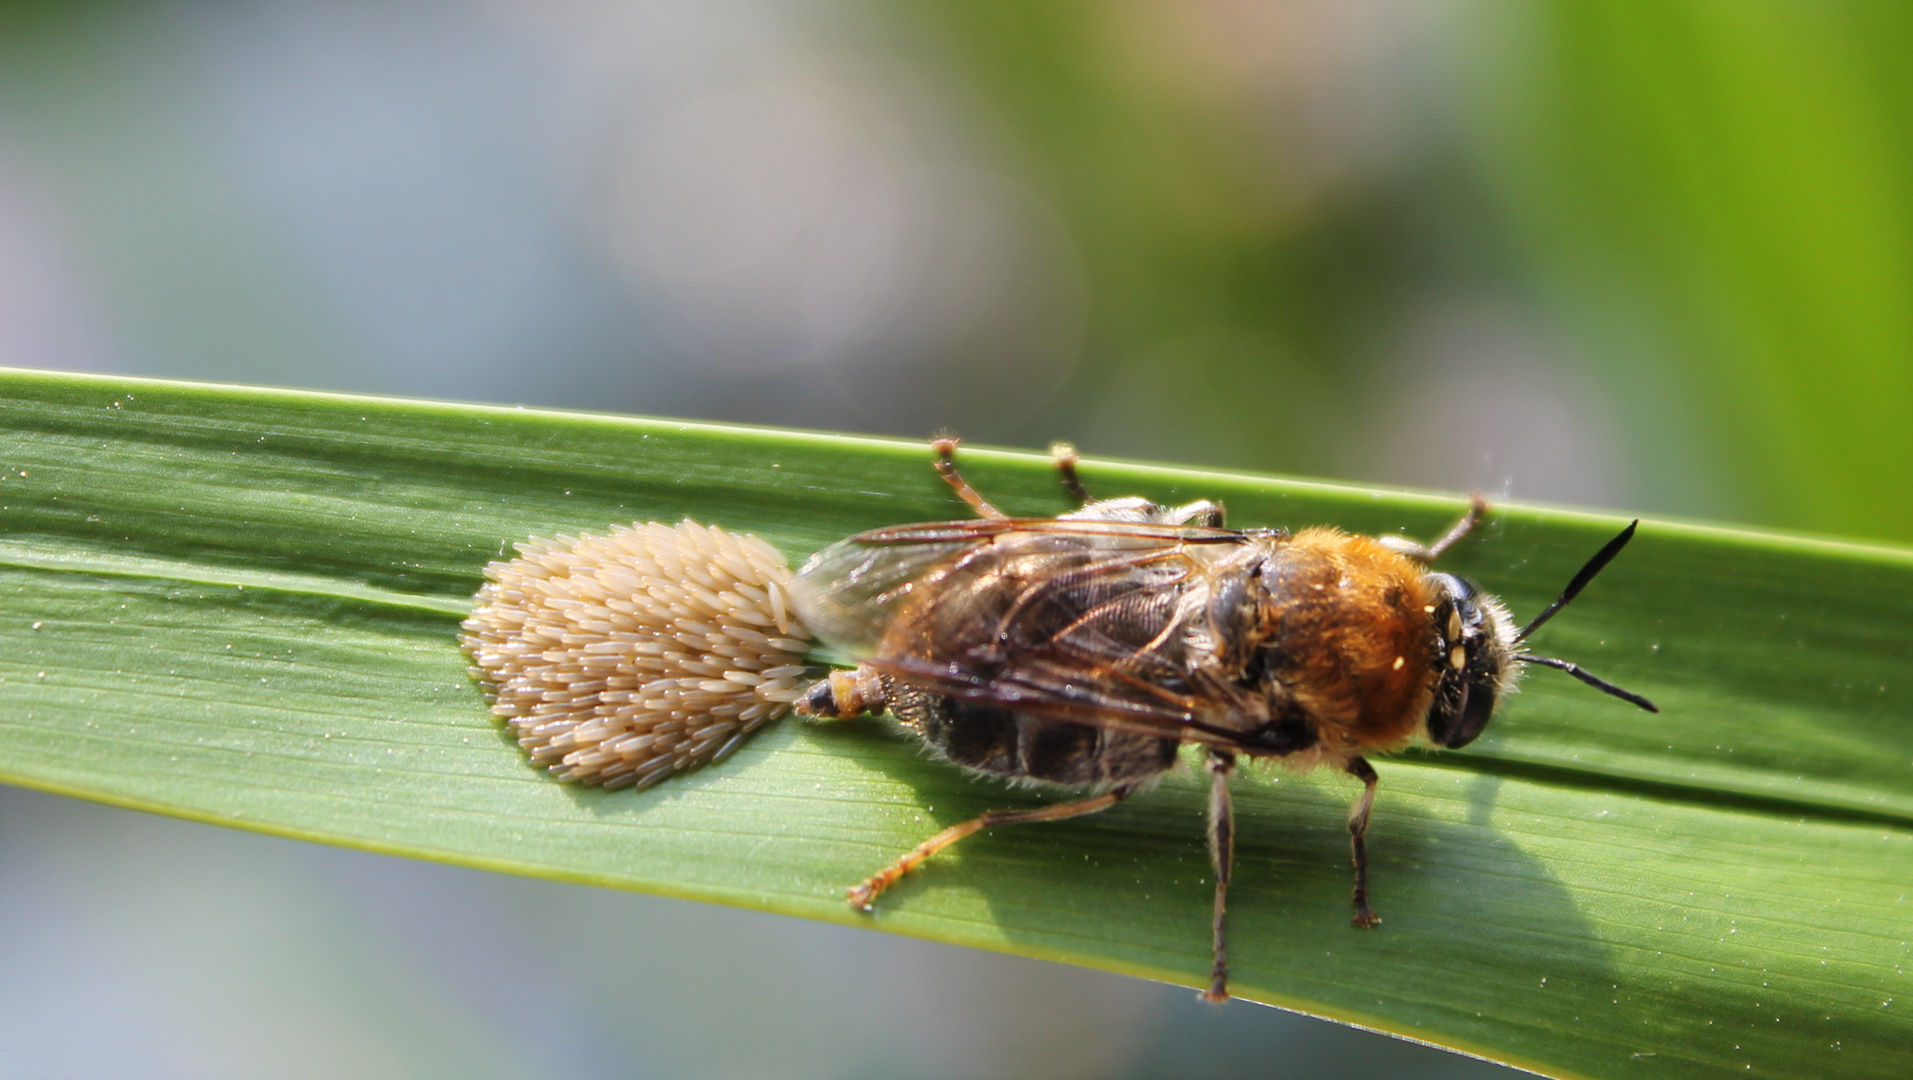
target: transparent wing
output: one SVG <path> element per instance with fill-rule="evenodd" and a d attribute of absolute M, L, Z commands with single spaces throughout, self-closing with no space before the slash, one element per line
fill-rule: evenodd
<path fill-rule="evenodd" d="M 817 553 L 799 571 L 793 586 L 793 604 L 811 630 L 831 645 L 861 656 L 874 651 L 897 615 L 913 599 L 944 588 L 944 576 L 981 552 L 1016 553 L 1035 558 L 1088 553 L 1160 550 L 1180 544 L 1238 543 L 1244 534 L 1222 529 L 1113 521 L 1044 519 L 982 519 L 905 525 L 869 531 L 838 542 Z"/>
<path fill-rule="evenodd" d="M 815 632 L 895 678 L 938 693 L 1042 717 L 1230 746 L 1241 738 L 1226 725 L 1234 689 L 1217 676 L 1220 630 L 1212 624 L 1216 580 L 1235 553 L 1217 547 L 1263 541 L 1271 534 L 1131 521 L 1040 519 L 967 521 L 908 525 L 860 534 L 823 551 L 799 572 L 795 593 L 798 610 Z"/>
<path fill-rule="evenodd" d="M 910 543 L 870 543 L 861 534 L 833 544 L 814 555 L 798 572 L 791 586 L 793 606 L 805 623 L 822 641 L 860 657 L 874 651 L 899 607 L 922 588 L 933 586 L 937 572 L 976 544 L 976 539 L 959 535 Z"/>
<path fill-rule="evenodd" d="M 1087 539 L 1075 533 L 1047 534 L 973 552 L 947 567 L 934 602 L 904 610 L 870 663 L 903 681 L 963 699 L 1010 708 L 1029 715 L 1114 727 L 1145 734 L 1233 743 L 1236 734 L 1205 725 L 1227 693 L 1214 684 L 1215 634 L 1211 625 L 1212 561 L 1181 537 L 1124 535 L 1114 543 L 1106 530 Z"/>

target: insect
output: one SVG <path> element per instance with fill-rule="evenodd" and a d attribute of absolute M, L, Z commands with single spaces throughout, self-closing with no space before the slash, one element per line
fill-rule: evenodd
<path fill-rule="evenodd" d="M 1228 530 L 1222 505 L 1205 500 L 1171 508 L 1138 497 L 1091 501 L 1068 446 L 1054 448 L 1061 479 L 1081 508 L 1054 518 L 1010 518 L 981 498 L 957 471 L 954 438 L 935 440 L 936 468 L 977 518 L 882 528 L 852 536 L 821 551 L 800 570 L 792 586 L 793 604 L 818 638 L 863 659 L 802 691 L 796 711 L 823 719 L 889 711 L 938 755 L 975 774 L 1077 790 L 1085 797 L 1031 809 L 993 811 L 943 830 L 847 891 L 851 905 L 868 912 L 879 894 L 937 852 L 987 827 L 1073 818 L 1110 808 L 1151 785 L 1176 764 L 1182 743 L 1201 745 L 1210 782 L 1208 836 L 1215 877 L 1210 1001 L 1227 999 L 1226 907 L 1235 829 L 1228 784 L 1239 758 L 1275 758 L 1302 770 L 1331 765 L 1364 785 L 1348 816 L 1354 874 L 1352 924 L 1370 928 L 1380 921 L 1369 904 L 1365 836 L 1379 777 L 1364 754 L 1397 749 L 1416 739 L 1451 749 L 1473 742 L 1530 663 L 1555 668 L 1650 712 L 1654 704 L 1562 660 L 1526 652 L 1527 640 L 1590 582 L 1633 537 L 1635 521 L 1588 560 L 1553 604 L 1520 627 L 1502 602 L 1460 577 L 1426 568 L 1477 525 L 1487 508 L 1481 498 L 1434 544 L 1347 534 L 1333 528 Z"/>

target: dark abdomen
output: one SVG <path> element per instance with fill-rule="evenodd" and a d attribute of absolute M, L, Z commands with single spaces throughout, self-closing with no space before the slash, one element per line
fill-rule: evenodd
<path fill-rule="evenodd" d="M 1001 707 L 969 702 L 895 683 L 889 701 L 891 711 L 948 760 L 963 767 L 1012 779 L 1027 778 L 1076 787 L 1118 786 L 1155 777 L 1174 765 L 1179 740 L 1109 730 L 1095 725 L 1033 718 Z"/>

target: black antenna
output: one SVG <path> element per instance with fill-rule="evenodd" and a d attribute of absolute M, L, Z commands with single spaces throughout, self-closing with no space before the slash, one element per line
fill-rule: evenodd
<path fill-rule="evenodd" d="M 1604 692 L 1633 704 L 1651 713 L 1659 713 L 1658 707 L 1648 699 L 1619 687 L 1588 672 L 1571 662 L 1562 659 L 1524 654 L 1519 654 L 1517 659 L 1561 670 Z"/>
<path fill-rule="evenodd" d="M 1577 573 L 1557 600 L 1537 616 L 1516 635 L 1516 642 L 1525 642 L 1532 634 L 1579 594 L 1591 581 L 1620 551 L 1632 538 L 1639 523 L 1636 519 L 1592 557 Z M 1586 680 L 1593 679 L 1569 665 L 1570 672 Z M 1595 679 L 1591 684 L 1615 692 L 1612 687 Z"/>

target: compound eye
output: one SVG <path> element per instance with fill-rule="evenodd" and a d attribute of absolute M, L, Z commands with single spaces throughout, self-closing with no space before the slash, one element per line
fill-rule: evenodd
<path fill-rule="evenodd" d="M 1493 679 L 1477 678 L 1469 681 L 1459 714 L 1450 725 L 1440 745 L 1449 748 L 1458 748 L 1473 742 L 1487 726 L 1497 704 L 1498 686 Z"/>
<path fill-rule="evenodd" d="M 1458 673 L 1443 680 L 1447 692 L 1439 692 L 1426 718 L 1426 729 L 1430 741 L 1441 747 L 1452 749 L 1466 746 L 1478 737 L 1491 719 L 1497 703 L 1499 688 L 1497 682 L 1487 673 L 1480 671 L 1467 674 Z"/>
<path fill-rule="evenodd" d="M 1453 575 L 1436 573 L 1425 578 L 1439 600 L 1431 615 L 1434 635 L 1438 638 L 1435 662 L 1439 683 L 1424 724 L 1428 738 L 1438 746 L 1454 749 L 1469 744 L 1479 736 L 1492 717 L 1500 695 L 1504 650 L 1499 645 L 1492 613 L 1492 602 L 1476 603 L 1479 592 L 1468 580 Z"/>
<path fill-rule="evenodd" d="M 1493 657 L 1490 641 L 1471 628 L 1466 639 L 1443 643 L 1446 650 L 1441 658 L 1439 684 L 1425 720 L 1425 730 L 1430 741 L 1439 746 L 1452 749 L 1465 746 L 1477 739 L 1494 715 L 1500 692 L 1500 673 Z"/>

